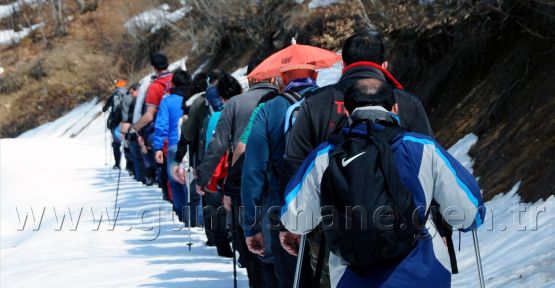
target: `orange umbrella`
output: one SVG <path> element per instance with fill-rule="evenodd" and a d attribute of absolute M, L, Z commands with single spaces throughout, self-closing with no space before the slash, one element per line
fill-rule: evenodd
<path fill-rule="evenodd" d="M 294 69 L 317 69 L 330 67 L 332 65 L 341 60 L 341 56 L 332 51 L 312 46 L 296 44 L 294 37 L 291 45 L 271 55 L 255 68 L 248 76 L 249 79 L 262 80 L 278 76 L 283 72 Z"/>

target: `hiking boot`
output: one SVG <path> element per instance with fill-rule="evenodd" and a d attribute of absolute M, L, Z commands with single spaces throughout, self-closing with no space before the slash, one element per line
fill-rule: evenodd
<path fill-rule="evenodd" d="M 121 169 L 119 165 L 115 164 L 113 167 L 114 170 L 120 170 Z"/>
<path fill-rule="evenodd" d="M 144 185 L 145 184 L 147 186 L 153 186 L 155 183 L 155 179 L 150 177 L 145 177 Z"/>
<path fill-rule="evenodd" d="M 205 242 L 206 246 L 212 247 L 216 246 L 216 243 L 212 240 L 211 239 Z"/>
<path fill-rule="evenodd" d="M 227 242 L 218 243 L 216 246 L 217 250 L 219 256 L 227 258 L 231 258 L 233 257 L 233 253 L 230 246 L 229 242 L 225 241 Z"/>

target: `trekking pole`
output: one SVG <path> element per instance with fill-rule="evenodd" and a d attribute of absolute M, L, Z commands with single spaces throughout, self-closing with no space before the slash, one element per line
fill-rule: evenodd
<path fill-rule="evenodd" d="M 117 183 L 116 189 L 116 193 L 114 209 L 114 221 L 116 221 L 117 214 L 117 207 L 119 192 L 120 183 L 121 175 L 121 169 L 119 169 Z"/>
<path fill-rule="evenodd" d="M 297 258 L 297 261 L 295 275 L 293 288 L 299 288 L 300 286 L 300 280 L 302 268 L 303 258 L 305 249 L 306 241 L 306 233 L 301 236 L 299 247 Z"/>
<path fill-rule="evenodd" d="M 107 128 L 105 128 L 104 131 L 104 146 L 105 166 L 108 166 L 108 160 L 107 137 Z M 104 120 L 105 124 L 107 122 L 107 118 L 106 116 L 104 117 L 105 121 Z"/>
<path fill-rule="evenodd" d="M 195 218 L 197 213 L 191 213 L 191 192 L 192 194 L 191 188 L 192 178 L 191 163 L 189 163 L 187 169 L 187 188 L 188 194 L 187 192 L 189 211 L 188 223 L 189 233 L 189 241 L 187 244 L 189 251 L 191 251 L 191 248 L 193 244 L 192 241 L 191 223 L 193 215 Z M 188 145 L 188 153 L 190 153 L 190 148 Z M 195 212 L 196 212 L 196 206 L 195 208 Z"/>
<path fill-rule="evenodd" d="M 232 205 L 232 216 L 231 214 L 232 220 L 232 227 L 231 229 L 232 239 L 234 239 L 233 234 L 236 233 L 236 221 L 235 216 L 236 218 L 236 213 L 235 209 L 237 208 L 236 206 L 236 202 L 235 197 L 231 197 Z M 233 242 L 232 240 L 233 266 L 234 288 L 237 288 L 237 272 L 236 265 L 237 267 L 236 250 L 236 246 Z"/>
<path fill-rule="evenodd" d="M 107 166 L 109 170 L 109 177 L 111 181 L 112 178 L 112 167 L 110 167 L 111 165 L 111 160 L 109 160 L 110 162 L 108 166 L 107 164 Z M 110 149 L 109 149 L 111 153 L 112 155 L 113 153 L 113 147 L 114 146 L 110 145 Z"/>
<path fill-rule="evenodd" d="M 236 210 L 237 208 L 236 197 L 232 196 L 231 199 L 232 209 L 231 214 L 232 212 L 231 218 L 232 216 L 231 225 L 232 225 L 231 230 L 232 240 L 239 237 L 235 235 L 236 231 Z M 236 248 L 235 241 L 232 241 L 233 265 L 234 288 L 237 288 L 237 271 L 236 267 L 237 265 L 236 252 Z M 228 172 L 231 168 L 234 148 L 233 137 L 232 133 L 230 133 L 228 138 L 229 142 L 228 153 Z M 232 123 L 232 127 L 234 126 Z"/>
<path fill-rule="evenodd" d="M 472 231 L 474 247 L 477 265 L 479 278 L 481 288 L 485 288 L 485 283 L 483 271 L 479 246 L 479 243 L 476 229 L 473 229 Z"/>

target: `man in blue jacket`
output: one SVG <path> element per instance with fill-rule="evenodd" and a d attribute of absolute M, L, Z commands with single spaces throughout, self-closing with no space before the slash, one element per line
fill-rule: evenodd
<path fill-rule="evenodd" d="M 303 96 L 317 88 L 316 81 L 317 74 L 315 70 L 306 68 L 300 69 L 296 68 L 282 73 L 282 78 L 286 86 L 285 91 L 286 96 L 277 96 L 263 105 L 252 117 L 252 124 L 246 147 L 245 161 L 242 172 L 241 198 L 244 208 L 243 227 L 247 245 L 251 252 L 263 256 L 271 251 L 274 261 L 274 273 L 278 281 L 276 287 L 292 287 L 295 273 L 296 258 L 285 251 L 279 242 L 279 231 L 270 231 L 269 217 L 257 217 L 257 207 L 262 207 L 262 216 L 264 216 L 270 207 L 279 205 L 281 201 L 280 184 L 281 163 L 285 149 L 285 126 L 287 112 L 291 105 L 301 100 Z M 252 225 L 260 221 L 262 225 Z"/>
<path fill-rule="evenodd" d="M 187 100 L 190 95 L 192 81 L 190 75 L 185 71 L 178 71 L 173 76 L 172 81 L 174 88 L 171 89 L 171 94 L 162 99 L 158 108 L 152 146 L 155 151 L 155 159 L 157 163 L 162 164 L 164 160 L 163 150 L 164 142 L 167 138 L 168 143 L 167 172 L 172 193 L 172 201 L 173 207 L 180 221 L 185 222 L 183 211 L 184 207 L 187 202 L 187 196 L 188 190 L 185 184 L 178 183 L 178 180 L 173 178 L 173 168 L 180 164 L 175 161 L 175 155 L 177 151 L 177 145 L 179 141 L 179 121 L 183 115 L 182 102 Z"/>
<path fill-rule="evenodd" d="M 402 184 L 412 193 L 416 207 L 425 207 L 427 212 L 433 200 L 440 205 L 446 221 L 455 228 L 465 232 L 482 225 L 485 215 L 485 211 L 479 186 L 474 177 L 431 137 L 420 133 L 404 131 L 398 134 L 392 142 L 391 147 Z M 400 261 L 389 263 L 361 274 L 352 270 L 340 255 L 330 251 L 329 264 L 331 287 L 451 287 L 451 269 L 448 252 L 431 219 L 428 218 L 426 225 L 429 235 L 434 236 L 420 239 L 410 253 Z M 321 219 L 320 198 L 320 187 L 322 178 L 329 164 L 331 154 L 336 146 L 328 142 L 324 142 L 313 151 L 303 163 L 287 187 L 285 199 L 285 204 L 282 208 L 281 219 L 286 228 L 298 236 L 292 237 L 290 233 L 282 232 L 282 244 L 288 252 L 295 254 L 298 238 L 316 228 Z M 400 118 L 395 114 L 399 109 L 392 90 L 387 84 L 377 89 L 356 86 L 348 90 L 345 96 L 345 108 L 349 111 L 349 121 L 368 120 L 373 124 L 371 129 L 378 131 L 385 128 L 378 123 L 384 121 L 391 125 L 400 125 Z M 425 219 L 425 209 L 418 209 L 421 219 Z M 356 156 L 343 163 L 343 167 L 356 160 Z M 365 124 L 351 128 L 366 130 Z M 456 211 L 456 217 L 451 217 L 450 211 Z M 364 243 L 364 245 L 380 245 L 376 243 Z M 365 179 L 356 179 L 363 184 Z"/>

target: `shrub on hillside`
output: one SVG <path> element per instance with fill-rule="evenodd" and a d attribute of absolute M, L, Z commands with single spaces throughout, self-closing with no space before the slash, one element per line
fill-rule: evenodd
<path fill-rule="evenodd" d="M 21 89 L 23 85 L 23 81 L 16 75 L 15 74 L 12 74 L 1 77 L 0 78 L 0 94 L 9 94 L 17 91 Z"/>
<path fill-rule="evenodd" d="M 45 67 L 42 60 L 38 60 L 31 68 L 28 73 L 30 77 L 31 77 L 36 80 L 39 81 L 46 77 L 48 75 Z"/>

